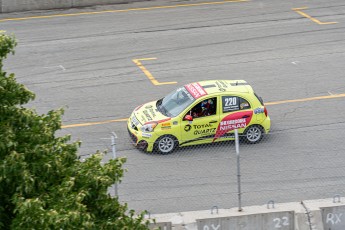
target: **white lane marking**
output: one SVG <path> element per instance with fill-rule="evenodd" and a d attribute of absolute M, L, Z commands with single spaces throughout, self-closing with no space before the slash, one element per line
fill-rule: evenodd
<path fill-rule="evenodd" d="M 58 68 L 62 70 L 62 71 L 66 71 L 66 68 L 64 66 L 60 65 L 56 66 L 52 66 L 44 67 L 42 68 L 50 69 L 54 69 Z"/>
<path fill-rule="evenodd" d="M 63 70 L 61 71 L 66 71 L 65 67 L 61 65 L 58 66 Z"/>

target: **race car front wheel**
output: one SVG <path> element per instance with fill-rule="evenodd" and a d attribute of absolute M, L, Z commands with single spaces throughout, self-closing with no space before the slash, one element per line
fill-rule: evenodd
<path fill-rule="evenodd" d="M 168 154 L 172 152 L 176 147 L 177 146 L 177 142 L 176 138 L 170 135 L 165 135 L 161 137 L 157 140 L 156 144 L 156 148 L 155 149 L 162 154 Z"/>
<path fill-rule="evenodd" d="M 260 126 L 256 125 L 251 125 L 253 126 L 248 127 L 245 132 L 244 135 L 244 140 L 246 143 L 253 144 L 258 143 L 263 137 L 263 130 Z"/>

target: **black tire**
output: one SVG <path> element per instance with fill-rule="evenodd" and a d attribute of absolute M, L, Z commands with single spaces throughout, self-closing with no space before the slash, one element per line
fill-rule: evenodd
<path fill-rule="evenodd" d="M 261 141 L 264 135 L 264 132 L 262 127 L 258 125 L 251 125 L 253 126 L 249 126 L 245 131 L 243 137 L 243 141 L 246 143 L 251 144 L 255 144 Z"/>
<path fill-rule="evenodd" d="M 163 135 L 165 136 L 161 136 L 155 143 L 155 147 L 154 149 L 158 152 L 165 155 L 165 154 L 169 154 L 174 151 L 178 144 L 178 142 L 176 138 L 174 136 L 170 135 Z"/>
<path fill-rule="evenodd" d="M 140 150 L 145 151 L 143 152 L 147 152 L 148 143 L 147 142 L 142 140 L 143 141 L 141 141 L 137 144 L 137 148 Z"/>

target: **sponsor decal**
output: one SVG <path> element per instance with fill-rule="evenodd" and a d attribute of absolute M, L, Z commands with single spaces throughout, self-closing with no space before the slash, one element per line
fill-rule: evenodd
<path fill-rule="evenodd" d="M 218 88 L 222 88 L 222 86 L 217 80 L 216 83 L 218 87 Z"/>
<path fill-rule="evenodd" d="M 197 99 L 208 94 L 206 92 L 199 83 L 193 83 L 191 84 L 187 84 L 185 87 L 192 96 L 196 99 Z"/>
<path fill-rule="evenodd" d="M 220 129 L 221 131 L 226 130 L 226 131 L 240 128 L 244 128 L 246 126 L 247 122 L 246 123 L 246 118 L 241 118 L 243 119 L 240 119 L 224 121 L 221 122 Z"/>
<path fill-rule="evenodd" d="M 193 127 L 195 130 L 193 134 L 195 135 L 208 136 L 211 134 L 215 133 L 216 129 L 216 128 L 213 127 L 211 122 L 207 124 L 193 125 Z"/>
<path fill-rule="evenodd" d="M 187 124 L 184 128 L 185 131 L 188 132 L 191 130 L 192 126 L 189 124 Z"/>
<path fill-rule="evenodd" d="M 223 88 L 227 88 L 228 87 L 227 84 L 222 81 L 219 81 L 223 87 Z"/>
<path fill-rule="evenodd" d="M 153 119 L 152 118 L 149 114 L 147 110 L 144 110 L 143 112 L 146 117 L 148 121 L 152 121 Z"/>
<path fill-rule="evenodd" d="M 194 135 L 199 135 L 203 136 L 213 134 L 215 132 L 216 128 L 208 128 L 210 129 L 196 130 L 194 131 Z"/>
<path fill-rule="evenodd" d="M 142 137 L 149 138 L 153 135 L 149 133 L 142 133 Z"/>
<path fill-rule="evenodd" d="M 150 105 L 145 106 L 146 109 L 152 108 L 154 106 Z"/>
<path fill-rule="evenodd" d="M 215 122 L 210 122 L 206 124 L 194 125 L 187 124 L 184 128 L 185 131 L 188 132 L 193 128 L 194 129 L 193 134 L 196 138 L 185 141 L 179 144 L 182 145 L 180 146 L 193 142 L 203 140 L 205 140 L 209 138 L 214 138 L 216 130 L 213 123 Z"/>
<path fill-rule="evenodd" d="M 240 105 L 240 109 L 249 109 L 250 107 L 249 103 L 247 102 L 242 102 Z"/>
<path fill-rule="evenodd" d="M 149 111 L 153 117 L 156 117 L 156 115 L 153 109 L 154 108 L 149 108 Z"/>
<path fill-rule="evenodd" d="M 245 128 L 250 122 L 253 114 L 253 111 L 242 111 L 244 112 L 239 112 L 227 115 L 227 116 L 222 119 L 217 128 L 215 136 L 213 140 L 213 142 L 227 133 L 234 130 L 235 129 Z"/>
<path fill-rule="evenodd" d="M 222 82 L 224 84 L 222 84 L 218 81 L 216 81 L 216 83 L 219 89 L 219 91 L 223 92 L 226 91 L 223 87 L 225 85 L 226 88 L 226 85 Z"/>
<path fill-rule="evenodd" d="M 161 126 L 161 128 L 162 130 L 167 129 L 171 129 L 171 123 L 170 122 L 168 123 L 163 123 Z"/>
<path fill-rule="evenodd" d="M 264 108 L 259 108 L 261 107 L 257 108 L 254 110 L 254 114 L 257 114 L 264 113 Z"/>
<path fill-rule="evenodd" d="M 205 128 L 212 127 L 212 124 L 210 123 L 208 124 L 194 125 L 193 124 L 194 129 L 201 129 Z"/>
<path fill-rule="evenodd" d="M 174 121 L 173 124 L 174 125 L 178 125 L 178 121 Z"/>

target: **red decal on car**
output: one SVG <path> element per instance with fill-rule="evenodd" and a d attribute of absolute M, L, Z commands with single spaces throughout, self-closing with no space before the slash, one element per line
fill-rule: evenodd
<path fill-rule="evenodd" d="M 165 119 L 159 120 L 156 122 L 160 123 L 171 120 L 171 118 L 167 118 Z"/>
<path fill-rule="evenodd" d="M 165 119 L 164 119 L 156 121 L 150 121 L 145 123 L 145 126 L 147 124 L 156 123 L 160 123 L 171 120 L 171 118 L 167 118 Z"/>
<path fill-rule="evenodd" d="M 239 112 L 230 114 L 224 117 L 221 121 L 217 128 L 215 136 L 213 140 L 214 141 L 230 131 L 234 130 L 235 129 L 245 128 L 250 122 L 253 115 L 253 111 L 242 111 L 244 112 Z"/>
<path fill-rule="evenodd" d="M 197 99 L 205 95 L 207 95 L 206 91 L 203 88 L 199 83 L 193 83 L 191 84 L 187 84 L 185 87 L 192 96 L 196 99 Z"/>

